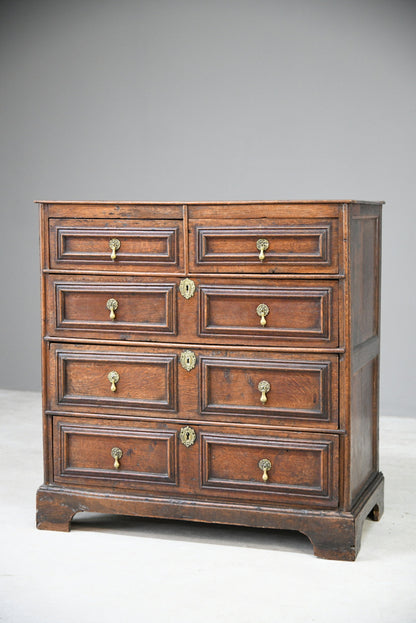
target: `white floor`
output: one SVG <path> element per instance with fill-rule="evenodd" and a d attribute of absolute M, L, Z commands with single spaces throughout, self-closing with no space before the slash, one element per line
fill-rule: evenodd
<path fill-rule="evenodd" d="M 141 622 L 240 623 L 345 622 L 410 623 L 416 620 L 416 418 L 381 417 L 381 464 L 386 480 L 385 514 L 380 523 L 365 521 L 361 550 L 356 562 L 324 561 L 313 556 L 312 547 L 307 538 L 297 533 L 212 526 L 207 525 L 80 514 L 74 519 L 71 533 L 39 531 L 35 527 L 35 492 L 42 479 L 41 452 L 41 410 L 39 393 L 0 390 L 0 475 L 1 491 L 0 536 L 0 622 L 17 623 L 115 623 L 124 621 Z"/>

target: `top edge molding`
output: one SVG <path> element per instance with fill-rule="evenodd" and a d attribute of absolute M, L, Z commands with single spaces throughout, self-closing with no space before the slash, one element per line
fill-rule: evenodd
<path fill-rule="evenodd" d="M 359 204 L 384 205 L 385 201 L 374 201 L 346 199 L 348 200 L 262 200 L 242 201 L 238 200 L 234 201 L 193 201 L 189 202 L 175 201 L 133 201 L 83 200 L 85 201 L 77 200 L 60 200 L 56 201 L 48 200 L 35 200 L 34 203 L 41 204 L 53 204 L 82 205 L 86 206 L 91 205 L 155 205 L 196 206 L 223 205 L 288 205 L 327 204 Z"/>

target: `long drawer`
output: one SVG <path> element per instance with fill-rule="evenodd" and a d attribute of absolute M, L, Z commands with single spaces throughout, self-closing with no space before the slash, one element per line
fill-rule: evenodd
<path fill-rule="evenodd" d="M 176 418 L 205 421 L 252 423 L 273 426 L 306 426 L 324 429 L 336 429 L 338 425 L 338 356 L 329 354 L 269 354 L 261 356 L 253 351 L 229 351 L 199 348 L 194 350 L 157 347 L 125 347 L 52 343 L 49 348 L 48 373 L 50 381 L 49 409 L 87 413 L 120 413 L 124 417 L 142 415 L 161 418 Z"/>
<path fill-rule="evenodd" d="M 339 324 L 338 311 L 339 284 L 337 280 L 308 280 L 213 278 L 193 278 L 192 283 L 194 288 L 193 295 L 185 297 L 181 294 L 183 279 L 170 277 L 124 277 L 48 275 L 46 292 L 47 302 L 47 332 L 52 337 L 123 339 L 127 340 L 174 341 L 213 344 L 246 344 L 272 346 L 315 347 L 337 347 L 339 343 L 338 328 Z"/>
<path fill-rule="evenodd" d="M 243 433 L 237 428 L 219 426 L 213 431 L 209 427 L 141 422 L 128 423 L 118 421 L 54 416 L 54 449 L 53 454 L 54 482 L 79 486 L 97 486 L 113 490 L 127 488 L 142 495 L 150 491 L 159 495 L 222 499 L 276 506 L 290 504 L 323 507 L 336 507 L 338 503 L 338 464 L 339 444 L 338 435 L 295 433 L 262 431 L 245 429 Z"/>

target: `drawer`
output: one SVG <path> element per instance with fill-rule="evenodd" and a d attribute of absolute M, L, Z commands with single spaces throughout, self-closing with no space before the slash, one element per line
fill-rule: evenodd
<path fill-rule="evenodd" d="M 49 218 L 49 244 L 50 268 L 83 271 L 90 270 L 152 272 L 176 272 L 183 269 L 183 236 L 181 220 L 117 219 L 89 219 Z"/>
<path fill-rule="evenodd" d="M 338 356 L 330 354 L 280 353 L 263 353 L 261 358 L 257 352 L 240 350 L 231 352 L 221 349 L 193 348 L 193 368 L 181 364 L 182 347 L 131 347 L 50 343 L 48 358 L 48 375 L 50 379 L 48 398 L 48 409 L 91 414 L 119 415 L 125 417 L 142 415 L 168 419 L 175 416 L 192 421 L 216 421 L 220 423 L 243 423 L 247 425 L 306 427 L 316 429 L 336 429 L 338 425 Z M 113 371 L 117 373 L 118 379 L 113 392 L 108 376 Z M 269 385 L 262 401 L 263 394 L 258 385 L 264 381 Z"/>
<path fill-rule="evenodd" d="M 131 487 L 154 490 L 155 485 L 162 488 L 167 486 L 170 490 L 178 485 L 177 450 L 177 431 L 163 427 L 151 426 L 142 423 L 135 426 L 109 420 L 104 423 L 98 420 L 55 416 L 53 420 L 53 449 L 54 481 L 59 483 L 127 488 Z"/>
<path fill-rule="evenodd" d="M 190 239 L 191 248 L 190 261 L 190 270 L 197 272 L 234 273 L 319 273 L 336 274 L 339 269 L 338 251 L 339 239 L 339 218 L 257 219 L 221 219 L 215 220 L 190 220 Z"/>
<path fill-rule="evenodd" d="M 279 346 L 303 346 L 326 347 L 338 346 L 338 281 L 298 281 L 294 282 L 290 280 L 245 282 L 235 280 L 227 282 L 208 283 L 201 282 L 199 289 L 199 336 L 204 337 L 215 337 L 219 341 L 232 338 L 233 342 L 250 343 Z"/>
<path fill-rule="evenodd" d="M 337 435 L 278 432 L 277 436 L 247 429 L 242 434 L 228 426 L 210 430 L 205 427 L 191 427 L 192 438 L 190 443 L 184 443 L 184 427 L 174 424 L 165 426 L 158 423 L 140 422 L 129 423 L 109 419 L 104 421 L 92 418 L 53 416 L 53 462 L 55 482 L 87 487 L 124 488 L 135 489 L 137 493 L 154 492 L 155 485 L 161 495 L 190 495 L 195 499 L 214 498 L 261 504 L 265 506 L 298 505 L 321 507 L 334 507 L 338 506 L 339 442 Z"/>
<path fill-rule="evenodd" d="M 75 337 L 81 337 L 124 339 L 143 339 L 143 337 L 164 339 L 177 334 L 177 315 L 176 284 L 165 280 L 149 279 L 142 279 L 138 282 L 122 277 L 113 277 L 111 281 L 104 277 L 96 276 L 92 277 L 84 276 L 74 277 L 62 276 L 58 279 L 53 275 L 48 275 L 46 282 L 47 310 L 47 330 L 49 335 Z"/>
<path fill-rule="evenodd" d="M 306 280 L 214 278 L 194 278 L 195 294 L 187 300 L 179 293 L 181 277 L 138 277 L 134 279 L 124 275 L 109 277 L 94 275 L 48 275 L 46 279 L 46 328 L 49 336 L 84 339 L 90 338 L 141 341 L 161 341 L 218 344 L 260 344 L 265 346 L 338 347 L 338 280 Z M 267 309 L 267 315 L 258 314 L 261 309 Z"/>
<path fill-rule="evenodd" d="M 200 412 L 202 416 L 207 416 L 231 422 L 257 422 L 270 425 L 337 429 L 338 425 L 338 359 L 336 355 L 288 355 L 276 354 L 274 358 L 259 357 L 250 353 L 244 353 L 243 357 L 237 355 L 217 357 L 206 353 L 198 355 Z"/>
<path fill-rule="evenodd" d="M 224 432 L 220 430 L 210 432 L 205 430 L 200 433 L 199 438 L 201 457 L 201 487 L 207 495 L 267 504 L 299 504 L 308 506 L 333 507 L 338 506 L 339 450 L 339 440 L 337 435 L 312 434 L 289 432 L 280 432 L 275 435 L 264 435 L 258 431 L 254 434 L 235 434 L 230 431 Z"/>
<path fill-rule="evenodd" d="M 113 413 L 119 411 L 130 413 L 136 410 L 164 412 L 177 412 L 177 354 L 162 352 L 158 353 L 120 347 L 116 349 L 100 346 L 68 345 L 52 343 L 49 348 L 49 356 L 48 367 L 50 388 L 49 399 L 51 409 L 61 409 L 72 411 Z"/>

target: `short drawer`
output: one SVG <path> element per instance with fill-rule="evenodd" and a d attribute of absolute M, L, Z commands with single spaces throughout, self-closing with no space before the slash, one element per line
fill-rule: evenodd
<path fill-rule="evenodd" d="M 238 284 L 237 279 L 229 283 L 214 284 L 202 283 L 199 287 L 199 336 L 215 337 L 219 342 L 223 337 L 232 338 L 237 342 L 248 342 L 265 343 L 269 345 L 316 346 L 338 346 L 338 281 L 297 282 L 280 280 L 278 286 L 267 283 Z"/>
<path fill-rule="evenodd" d="M 50 408 L 76 411 L 113 413 L 117 410 L 131 412 L 135 410 L 166 412 L 177 412 L 177 355 L 173 353 L 156 353 L 132 350 L 121 347 L 117 349 L 98 346 L 68 345 L 52 343 L 49 348 Z"/>
<path fill-rule="evenodd" d="M 49 312 L 47 316 L 47 334 L 56 336 L 105 338 L 141 340 L 145 337 L 157 339 L 177 334 L 177 315 L 176 284 L 162 279 L 142 279 L 138 282 L 119 277 L 113 277 L 111 281 L 104 277 L 72 276 L 61 276 L 57 279 L 55 275 L 48 275 L 46 282 L 47 308 Z"/>
<path fill-rule="evenodd" d="M 196 272 L 235 273 L 337 273 L 339 268 L 338 253 L 339 225 L 338 218 L 320 218 L 272 219 L 229 219 L 191 221 L 191 260 L 190 267 Z"/>
<path fill-rule="evenodd" d="M 198 358 L 200 374 L 200 413 L 204 416 L 216 417 L 230 421 L 261 422 L 267 421 L 269 425 L 282 426 L 310 426 L 316 428 L 338 428 L 338 359 L 336 355 L 295 355 L 285 356 L 279 353 L 274 359 L 260 358 L 246 352 L 244 357 L 218 357 L 202 354 Z"/>
<path fill-rule="evenodd" d="M 200 433 L 201 455 L 201 486 L 205 493 L 223 497 L 269 504 L 302 504 L 307 506 L 336 507 L 338 503 L 339 449 L 339 441 L 337 435 L 294 433 L 281 432 L 273 436 L 263 436 L 259 433 L 251 435 L 204 431 Z"/>
<path fill-rule="evenodd" d="M 178 485 L 177 453 L 177 431 L 164 428 L 137 426 L 128 426 L 124 423 L 116 422 L 110 420 L 105 423 L 98 420 L 55 416 L 53 426 L 53 457 L 55 482 L 79 485 L 92 485 L 118 487 L 132 487 L 161 486 L 166 485 L 170 487 Z"/>
<path fill-rule="evenodd" d="M 81 270 L 142 271 L 152 271 L 175 272 L 183 268 L 183 243 L 182 220 L 158 220 L 152 221 L 148 219 L 137 220 L 129 219 L 90 219 L 50 218 L 49 223 L 49 244 L 50 268 L 55 269 Z"/>

